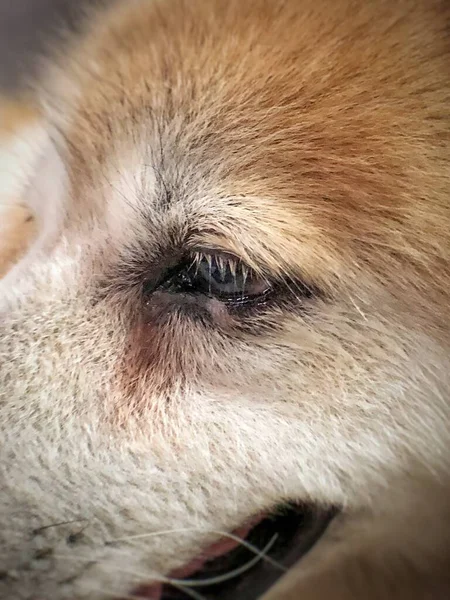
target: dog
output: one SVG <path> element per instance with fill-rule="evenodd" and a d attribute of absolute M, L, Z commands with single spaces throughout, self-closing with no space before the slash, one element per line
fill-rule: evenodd
<path fill-rule="evenodd" d="M 106 598 L 329 599 L 447 598 L 449 594 L 450 500 L 450 5 L 444 0 L 131 0 L 89 10 L 77 34 L 59 34 L 24 98 L 3 101 L 1 134 L 2 258 L 0 289 L 0 546 L 1 550 L 0 597 L 10 600 L 102 600 Z"/>

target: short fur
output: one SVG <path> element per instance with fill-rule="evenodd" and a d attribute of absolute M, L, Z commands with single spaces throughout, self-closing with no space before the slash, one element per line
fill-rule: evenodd
<path fill-rule="evenodd" d="M 317 599 L 447 597 L 450 542 L 450 241 L 450 9 L 447 0 L 137 0 L 120 2 L 90 18 L 82 34 L 68 41 L 43 72 L 37 97 L 41 119 L 32 132 L 23 125 L 15 140 L 1 134 L 28 186 L 20 194 L 5 185 L 5 200 L 30 207 L 39 232 L 28 252 L 0 282 L 0 544 L 3 563 L 0 595 L 7 598 L 96 599 L 127 594 L 139 583 L 163 576 L 188 561 L 223 532 L 287 499 L 339 506 L 343 511 L 321 543 L 302 561 L 292 598 Z M 309 297 L 294 289 L 289 302 L 242 321 L 216 301 L 208 301 L 208 323 L 156 292 L 144 303 L 140 289 L 183 252 L 200 246 L 234 253 L 256 270 L 307 285 L 313 292 Z M 30 140 L 25 150 L 16 140 Z"/>

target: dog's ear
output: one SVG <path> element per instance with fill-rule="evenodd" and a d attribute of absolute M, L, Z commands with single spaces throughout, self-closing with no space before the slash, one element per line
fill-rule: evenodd
<path fill-rule="evenodd" d="M 37 159 L 46 138 L 46 132 L 44 124 L 38 113 L 28 103 L 15 98 L 11 99 L 0 97 L 0 159 L 1 163 L 0 178 L 0 205 L 4 207 L 23 203 L 23 197 L 24 191 L 35 167 Z"/>
<path fill-rule="evenodd" d="M 26 202 L 27 191 L 36 169 L 37 159 L 46 139 L 46 131 L 38 114 L 28 103 L 15 98 L 0 97 L 0 256 L 0 279 L 4 276 L 26 251 L 34 239 L 36 231 L 33 212 Z"/>
<path fill-rule="evenodd" d="M 64 165 L 51 139 L 46 124 L 38 112 L 27 103 L 17 99 L 0 98 L 0 254 L 0 276 L 4 275 L 34 241 L 36 245 L 48 238 L 51 231 L 56 229 L 62 217 L 66 184 L 66 174 Z"/>
<path fill-rule="evenodd" d="M 56 228 L 62 217 L 67 184 L 67 175 L 63 161 L 51 138 L 46 131 L 42 131 L 39 137 L 39 146 L 35 148 L 35 154 L 33 158 L 33 163 L 27 174 L 27 179 L 23 197 L 23 201 L 35 217 L 39 233 Z"/>
<path fill-rule="evenodd" d="M 0 159 L 2 167 L 0 173 L 0 205 L 4 207 L 21 205 L 29 208 L 31 212 L 39 218 L 40 212 L 50 209 L 61 194 L 65 185 L 65 170 L 61 159 L 49 135 L 47 126 L 41 114 L 29 103 L 18 98 L 8 99 L 0 97 Z"/>

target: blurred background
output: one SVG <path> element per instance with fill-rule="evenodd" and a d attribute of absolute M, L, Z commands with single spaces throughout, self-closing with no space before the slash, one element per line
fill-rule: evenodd
<path fill-rule="evenodd" d="M 33 73 L 37 54 L 45 48 L 44 40 L 61 23 L 72 28 L 76 26 L 78 16 L 83 6 L 93 0 L 0 0 L 0 90 L 13 90 L 22 85 L 28 74 Z"/>

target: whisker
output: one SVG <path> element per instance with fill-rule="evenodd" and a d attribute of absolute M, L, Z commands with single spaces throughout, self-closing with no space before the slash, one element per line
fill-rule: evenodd
<path fill-rule="evenodd" d="M 139 534 L 132 536 L 128 536 L 104 542 L 106 546 L 111 546 L 119 543 L 132 541 L 165 535 L 194 532 L 201 532 L 215 535 L 236 541 L 239 544 L 262 558 L 268 563 L 280 570 L 284 572 L 287 570 L 284 566 L 267 555 L 261 556 L 262 551 L 254 545 L 247 541 L 232 533 L 216 530 L 209 530 L 198 528 L 183 528 L 179 529 L 165 530 L 143 534 Z"/>
<path fill-rule="evenodd" d="M 190 588 L 195 588 L 216 585 L 238 577 L 252 568 L 260 561 L 265 560 L 271 563 L 282 571 L 286 571 L 286 569 L 268 557 L 267 554 L 278 538 L 278 534 L 275 534 L 261 551 L 237 536 L 228 533 L 210 531 L 212 533 L 233 539 L 255 553 L 254 557 L 242 566 L 222 575 L 201 580 L 184 579 L 179 579 L 158 575 L 154 573 L 148 574 L 139 573 L 132 570 L 114 566 L 114 569 L 137 578 L 142 581 L 153 581 L 157 583 L 167 584 L 183 592 L 187 595 L 195 600 L 205 600 L 202 595 Z M 178 533 L 185 531 L 198 531 L 198 529 L 191 528 L 176 530 L 170 530 L 163 532 L 156 532 L 145 535 L 132 536 L 108 542 L 104 545 L 112 545 L 124 541 L 136 540 L 135 539 L 167 534 Z M 87 561 L 87 556 L 77 556 L 72 553 L 69 555 L 54 555 L 54 558 L 70 562 Z M 91 560 L 87 563 L 86 568 L 93 566 L 95 564 L 100 565 L 105 564 L 105 560 L 99 559 Z M 123 598 L 133 600 L 143 600 L 136 596 L 130 595 Z M 117 597 L 117 591 L 110 595 Z M 102 589 L 102 593 L 109 594 Z M 84 568 L 79 576 L 86 570 Z"/>
<path fill-rule="evenodd" d="M 189 588 L 189 586 L 186 586 L 179 583 L 175 583 L 175 581 L 169 581 L 166 583 L 170 583 L 171 586 L 189 596 L 195 600 L 206 600 L 203 595 L 198 592 L 194 590 Z"/>
<path fill-rule="evenodd" d="M 145 574 L 129 569 L 122 568 L 114 566 L 116 572 L 127 574 L 137 578 L 141 581 L 149 581 L 157 583 L 167 584 L 181 591 L 195 600 L 206 600 L 202 595 L 194 590 L 190 589 L 190 586 L 185 586 L 183 580 L 178 580 L 159 575 L 153 573 L 149 574 Z M 60 560 L 64 560 L 70 562 L 77 562 L 86 560 L 86 557 L 79 556 L 71 554 L 70 556 L 66 555 L 61 555 L 55 554 L 54 557 Z M 95 560 L 88 563 L 82 571 L 72 578 L 68 578 L 64 583 L 69 583 L 83 574 L 83 572 L 95 564 L 97 565 L 108 564 L 99 560 Z M 91 589 L 101 592 L 102 594 L 116 598 L 118 597 L 117 591 L 113 592 L 91 586 Z M 143 600 L 142 596 L 120 594 L 122 600 Z"/>
<path fill-rule="evenodd" d="M 173 585 L 174 588 L 177 589 L 195 600 L 206 600 L 204 596 L 199 593 L 192 590 L 183 586 L 177 585 Z M 99 592 L 103 595 L 117 599 L 117 592 L 111 592 L 106 590 L 102 588 L 91 587 L 91 590 Z M 145 600 L 144 596 L 132 594 L 121 594 L 121 600 Z"/>
<path fill-rule="evenodd" d="M 166 583 L 179 590 L 182 591 L 195 600 L 205 600 L 202 596 L 190 588 L 207 587 L 226 582 L 240 576 L 251 569 L 268 554 L 267 553 L 274 544 L 278 537 L 278 534 L 274 534 L 266 546 L 252 559 L 240 567 L 233 570 L 226 574 L 201 580 L 179 579 L 152 575 L 148 577 L 130 570 L 120 568 L 119 571 L 125 573 L 138 577 L 144 581 L 149 578 L 158 583 Z M 72 556 L 68 557 L 60 555 L 58 558 L 69 560 L 76 560 L 76 557 Z M 143 600 L 136 596 L 126 596 L 127 600 Z M 117 593 L 114 594 L 117 598 Z"/>
<path fill-rule="evenodd" d="M 86 519 L 73 519 L 75 520 L 70 520 L 47 525 L 37 528 L 32 531 L 32 535 L 37 535 L 49 529 L 63 526 L 78 523 L 85 523 L 86 525 L 84 529 L 89 526 L 89 521 Z"/>
<path fill-rule="evenodd" d="M 353 297 L 349 295 L 350 300 L 352 304 L 358 312 L 362 318 L 366 321 L 368 320 L 367 317 L 363 311 L 356 302 Z"/>
<path fill-rule="evenodd" d="M 216 585 L 238 577 L 252 568 L 264 557 L 273 545 L 278 537 L 278 534 L 274 534 L 269 542 L 260 553 L 241 567 L 237 568 L 226 574 L 220 576 L 199 580 L 188 580 L 190 579 L 182 580 L 168 578 L 171 585 L 177 584 L 181 584 L 186 587 L 202 587 Z"/>

